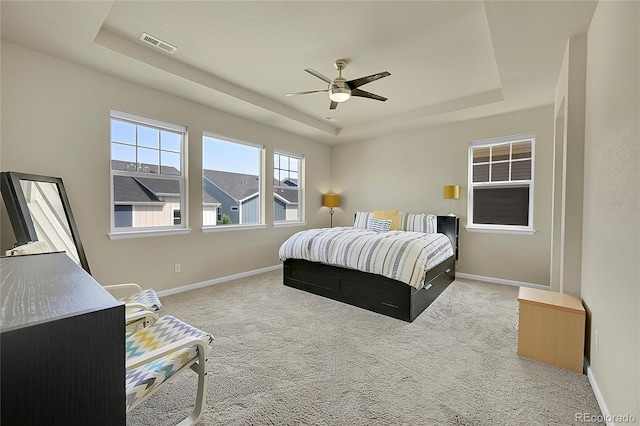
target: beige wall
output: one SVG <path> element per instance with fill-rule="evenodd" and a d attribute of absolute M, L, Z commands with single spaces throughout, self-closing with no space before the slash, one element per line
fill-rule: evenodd
<path fill-rule="evenodd" d="M 590 366 L 611 415 L 632 414 L 640 422 L 640 328 L 639 324 L 640 300 L 640 158 L 639 151 L 640 89 L 639 81 L 640 43 L 640 2 L 599 2 L 588 33 L 587 71 L 586 90 L 584 208 L 582 276 L 581 296 L 591 312 Z M 596 351 L 595 332 L 599 333 L 599 343 Z"/>
<path fill-rule="evenodd" d="M 478 276 L 545 285 L 549 285 L 552 158 L 553 138 L 553 105 L 525 111 L 386 136 L 358 143 L 333 147 L 331 152 L 332 190 L 342 195 L 341 206 L 336 212 L 334 223 L 345 226 L 352 224 L 356 210 L 397 209 L 408 212 L 424 212 L 438 214 L 448 214 L 448 202 L 443 199 L 443 185 L 460 184 L 460 199 L 453 202 L 453 212 L 461 217 L 460 258 L 457 271 Z M 537 232 L 533 236 L 522 235 L 470 232 L 465 232 L 467 201 L 467 150 L 469 141 L 517 134 L 536 133 L 535 162 L 534 227 Z"/>
<path fill-rule="evenodd" d="M 94 277 L 103 284 L 132 281 L 160 290 L 201 282 L 279 264 L 277 252 L 281 243 L 300 227 L 273 228 L 272 202 L 266 202 L 266 229 L 202 233 L 201 135 L 204 130 L 267 146 L 267 171 L 272 168 L 274 148 L 306 155 L 306 211 L 307 227 L 325 226 L 326 213 L 321 206 L 321 194 L 329 189 L 330 148 L 312 141 L 86 68 L 29 50 L 7 42 L 2 42 L 1 85 L 2 94 L 1 151 L 0 167 L 5 171 L 10 170 L 63 177 Z M 108 239 L 110 218 L 109 169 L 110 144 L 109 112 L 110 108 L 188 126 L 188 217 L 191 234 L 185 235 L 117 240 Z M 1 229 L 1 250 L 9 249 L 15 240 L 3 205 Z M 181 273 L 174 273 L 174 263 L 181 263 Z M 267 178 L 267 194 L 272 191 L 272 182 Z"/>
<path fill-rule="evenodd" d="M 553 166 L 552 235 L 550 287 L 554 290 L 580 298 L 581 277 L 582 243 L 583 178 L 584 174 L 585 87 L 586 71 L 587 35 L 583 34 L 568 40 L 556 90 L 555 99 L 555 132 Z"/>

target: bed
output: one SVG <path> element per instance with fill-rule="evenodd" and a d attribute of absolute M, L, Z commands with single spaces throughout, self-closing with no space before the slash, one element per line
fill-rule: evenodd
<path fill-rule="evenodd" d="M 413 229 L 399 231 L 379 232 L 382 243 L 370 232 L 362 232 L 368 240 L 360 243 L 357 228 L 363 228 L 363 221 L 370 218 L 371 213 L 357 212 L 354 227 L 325 228 L 318 230 L 307 230 L 296 233 L 281 245 L 279 255 L 283 263 L 283 281 L 284 285 L 319 295 L 405 321 L 412 322 L 442 293 L 455 278 L 455 262 L 458 256 L 458 237 L 459 221 L 457 217 L 429 215 L 433 220 L 429 234 L 442 234 L 432 236 L 420 235 Z M 409 266 L 410 272 L 398 273 L 395 267 L 389 267 L 386 257 L 377 265 L 362 267 L 366 263 L 362 260 L 376 245 L 381 252 L 384 245 L 397 254 L 399 246 L 405 247 L 407 242 L 396 243 L 387 241 L 400 235 L 407 240 L 434 240 L 438 247 L 435 254 L 431 255 L 431 265 Z M 337 242 L 331 240 L 333 233 L 345 235 Z M 346 266 L 345 257 L 351 257 L 357 263 Z M 349 256 L 340 251 L 348 246 Z M 298 240 L 298 247 L 291 246 L 293 240 Z M 400 263 L 408 261 L 411 256 L 405 256 Z M 443 240 L 449 248 L 444 251 Z M 425 257 L 420 254 L 416 259 Z M 420 215 L 423 220 L 427 215 Z"/>

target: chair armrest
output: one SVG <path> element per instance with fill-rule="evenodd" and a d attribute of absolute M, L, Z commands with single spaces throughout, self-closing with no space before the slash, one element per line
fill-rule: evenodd
<path fill-rule="evenodd" d="M 115 297 L 115 298 L 120 299 L 142 291 L 141 286 L 135 283 L 124 283 L 122 284 L 106 285 L 102 287 Z"/>
<path fill-rule="evenodd" d="M 145 309 L 141 309 L 141 310 L 125 315 L 125 324 L 128 325 L 139 320 L 143 319 L 147 319 L 150 323 L 150 324 L 154 322 L 158 319 L 158 315 L 156 313 L 149 311 Z"/>
<path fill-rule="evenodd" d="M 151 351 L 145 354 L 135 357 L 126 360 L 126 370 L 127 372 L 150 362 L 157 359 L 175 352 L 181 349 L 192 346 L 197 346 L 199 354 L 204 354 L 204 359 L 208 355 L 210 348 L 209 343 L 209 339 L 203 338 L 186 337 L 175 342 Z"/>
<path fill-rule="evenodd" d="M 140 310 L 147 311 L 149 310 L 147 306 L 141 303 L 127 303 L 125 304 L 126 310 L 131 310 L 136 309 Z"/>

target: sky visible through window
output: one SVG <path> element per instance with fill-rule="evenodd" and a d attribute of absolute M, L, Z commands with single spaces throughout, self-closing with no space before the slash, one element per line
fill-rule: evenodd
<path fill-rule="evenodd" d="M 111 129 L 112 150 L 111 159 L 137 163 L 158 164 L 158 151 L 160 155 L 160 163 L 164 166 L 172 166 L 180 171 L 180 139 L 178 134 L 153 128 L 138 125 L 118 120 L 112 120 Z M 204 137 L 203 150 L 203 168 L 207 169 L 247 174 L 259 175 L 259 162 L 260 149 L 251 146 L 228 142 L 209 137 Z M 136 126 L 138 131 L 136 136 Z"/>
<path fill-rule="evenodd" d="M 181 135 L 178 133 L 112 119 L 111 124 L 111 159 L 130 162 L 175 167 L 175 169 L 180 170 Z"/>
<path fill-rule="evenodd" d="M 203 168 L 205 169 L 255 175 L 259 176 L 260 158 L 260 149 L 252 146 L 229 142 L 224 141 L 205 136 L 203 139 Z"/>

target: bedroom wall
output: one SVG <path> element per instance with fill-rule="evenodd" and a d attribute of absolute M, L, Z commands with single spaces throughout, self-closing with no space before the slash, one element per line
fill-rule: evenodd
<path fill-rule="evenodd" d="M 639 148 L 640 86 L 639 80 L 640 70 L 640 2 L 599 2 L 588 31 L 585 131 L 585 160 L 582 262 L 582 299 L 591 312 L 590 364 L 592 372 L 610 415 L 632 415 L 640 422 L 640 265 L 640 152 Z M 594 332 L 599 333 L 599 341 L 596 346 Z"/>
<path fill-rule="evenodd" d="M 352 144 L 334 146 L 331 153 L 332 189 L 342 195 L 341 206 L 336 212 L 334 223 L 343 226 L 351 225 L 356 210 L 397 209 L 408 212 L 449 213 L 448 203 L 443 198 L 443 185 L 460 184 L 460 199 L 452 202 L 452 210 L 461 220 L 459 272 L 484 277 L 544 285 L 549 285 L 552 158 L 553 138 L 553 105 L 523 111 L 390 135 Z M 520 134 L 530 132 L 536 133 L 534 212 L 534 227 L 537 231 L 533 236 L 508 234 L 468 232 L 464 229 L 467 215 L 467 158 L 468 143 L 473 140 Z"/>
<path fill-rule="evenodd" d="M 553 180 L 554 194 L 552 202 L 552 230 L 551 267 L 553 272 L 550 289 L 580 298 L 581 288 L 582 232 L 584 157 L 585 103 L 587 35 L 583 34 L 572 38 L 568 41 L 556 89 L 554 112 L 556 127 L 554 146 L 554 176 Z"/>
<path fill-rule="evenodd" d="M 321 195 L 330 188 L 330 147 L 312 141 L 114 77 L 2 41 L 1 85 L 2 93 L 0 169 L 63 177 L 93 275 L 100 283 L 137 282 L 143 286 L 163 290 L 280 264 L 277 254 L 280 243 L 301 227 L 272 228 L 272 205 L 266 202 L 266 229 L 201 233 L 201 169 L 202 159 L 201 136 L 203 130 L 266 145 L 267 151 L 267 170 L 271 169 L 274 148 L 304 154 L 306 159 L 306 213 L 307 227 L 325 226 L 326 217 L 321 205 Z M 108 238 L 110 219 L 110 196 L 109 173 L 110 141 L 109 112 L 112 108 L 188 126 L 188 217 L 191 233 L 186 235 L 114 240 Z M 6 211 L 2 204 L 1 250 L 9 249 L 15 242 Z M 174 273 L 174 263 L 181 263 L 181 273 Z M 267 178 L 267 191 L 273 186 Z"/>

